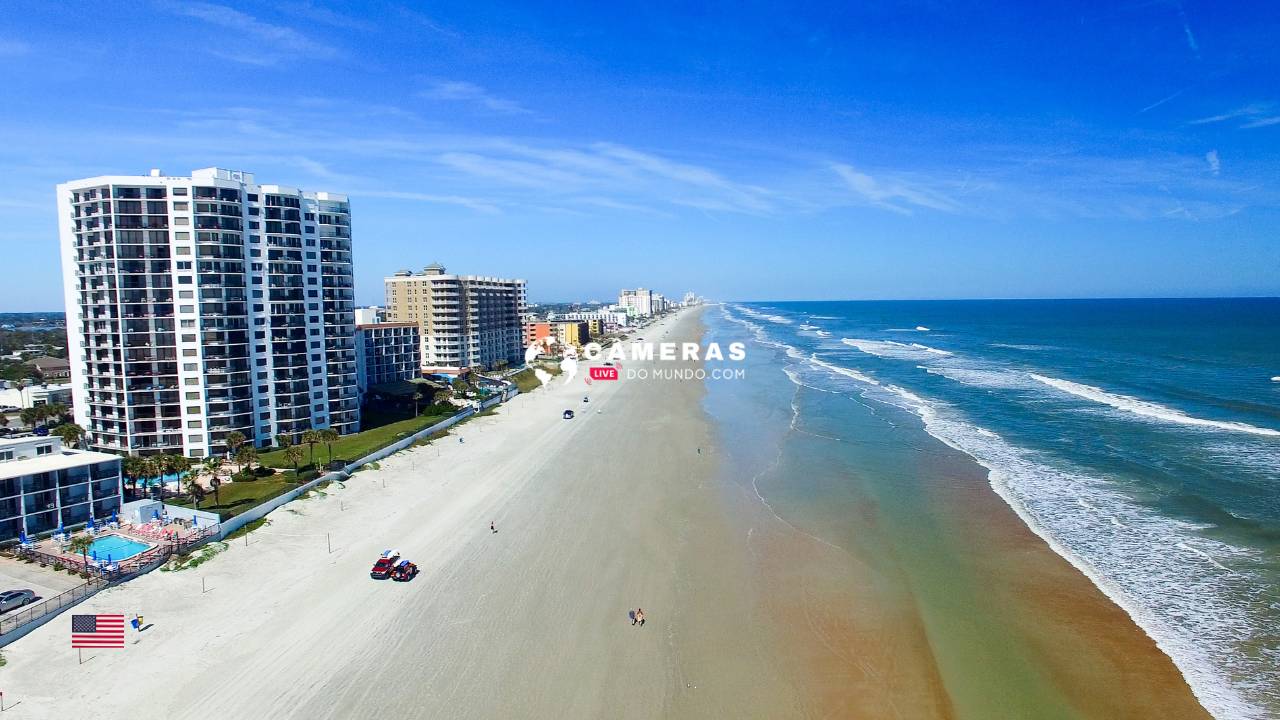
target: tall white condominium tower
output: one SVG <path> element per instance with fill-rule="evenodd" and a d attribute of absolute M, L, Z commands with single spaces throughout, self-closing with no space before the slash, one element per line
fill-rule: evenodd
<path fill-rule="evenodd" d="M 465 368 L 478 367 L 492 369 L 523 363 L 524 354 L 521 316 L 526 307 L 526 285 L 524 280 L 447 274 L 443 265 L 433 264 L 416 274 L 405 269 L 385 279 L 387 321 L 395 322 L 414 322 L 419 324 L 422 341 L 422 362 L 424 371 L 430 373 L 456 373 Z"/>
<path fill-rule="evenodd" d="M 148 176 L 101 176 L 58 185 L 60 231 L 75 416 L 95 449 L 132 454 L 179 453 L 196 458 L 226 452 L 225 436 L 235 430 L 262 447 L 277 434 L 296 435 L 309 427 L 351 432 L 359 428 L 354 341 L 353 292 L 349 203 L 344 195 L 257 184 L 250 173 L 210 168 L 173 178 L 154 170 Z"/>

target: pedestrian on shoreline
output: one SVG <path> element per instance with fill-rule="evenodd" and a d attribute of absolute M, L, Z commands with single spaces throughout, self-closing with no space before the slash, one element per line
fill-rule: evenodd
<path fill-rule="evenodd" d="M 496 534 L 497 531 L 495 521 L 491 521 L 490 526 L 491 532 Z"/>
<path fill-rule="evenodd" d="M 643 627 L 645 622 L 645 616 L 643 611 L 641 608 L 637 608 L 635 615 L 635 620 L 633 621 L 633 625 L 637 624 L 641 627 Z"/>

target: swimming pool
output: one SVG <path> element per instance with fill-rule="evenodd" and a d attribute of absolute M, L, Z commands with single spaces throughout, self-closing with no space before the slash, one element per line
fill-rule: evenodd
<path fill-rule="evenodd" d="M 89 548 L 89 556 L 104 560 L 109 557 L 112 561 L 121 561 L 134 556 L 151 548 L 149 544 L 141 542 L 119 535 L 111 534 L 96 539 Z"/>

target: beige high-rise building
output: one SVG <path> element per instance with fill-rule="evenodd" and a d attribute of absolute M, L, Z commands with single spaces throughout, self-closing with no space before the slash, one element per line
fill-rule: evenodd
<path fill-rule="evenodd" d="M 479 367 L 489 369 L 521 364 L 524 354 L 521 317 L 526 305 L 526 284 L 524 280 L 448 274 L 442 265 L 432 264 L 419 273 L 403 270 L 385 279 L 387 322 L 418 322 L 422 341 L 422 360 L 424 373 L 455 373 L 464 368 Z"/>

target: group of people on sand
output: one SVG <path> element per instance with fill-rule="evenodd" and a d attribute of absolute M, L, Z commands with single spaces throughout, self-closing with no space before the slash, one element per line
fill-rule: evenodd
<path fill-rule="evenodd" d="M 645 615 L 642 608 L 638 608 L 630 614 L 633 626 L 640 625 L 638 626 L 643 627 L 645 623 Z"/>

